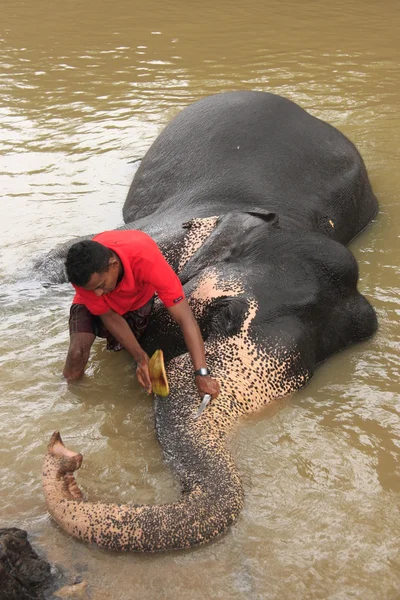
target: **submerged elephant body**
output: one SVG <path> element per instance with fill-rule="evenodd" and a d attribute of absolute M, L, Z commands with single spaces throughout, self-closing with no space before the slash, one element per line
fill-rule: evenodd
<path fill-rule="evenodd" d="M 165 224 L 169 229 L 169 219 L 180 221 L 222 215 L 234 209 L 244 212 L 258 208 L 276 213 L 296 229 L 303 228 L 328 234 L 332 238 L 347 244 L 376 214 L 377 207 L 361 157 L 351 142 L 332 126 L 312 116 L 291 101 L 275 95 L 259 92 L 236 92 L 211 96 L 193 104 L 180 113 L 157 138 L 147 153 L 134 178 L 123 209 L 124 221 L 149 224 Z"/>
<path fill-rule="evenodd" d="M 75 536 L 114 550 L 150 551 L 184 548 L 206 542 L 223 532 L 237 517 L 243 505 L 243 492 L 239 475 L 226 446 L 226 437 L 240 416 L 256 411 L 269 402 L 300 389 L 311 379 L 316 365 L 339 350 L 374 333 L 377 323 L 373 308 L 357 290 L 358 266 L 345 245 L 371 221 L 378 209 L 362 159 L 352 143 L 333 127 L 307 114 L 304 110 L 284 98 L 260 92 L 236 92 L 209 97 L 188 107 L 167 126 L 145 156 L 132 182 L 123 212 L 127 227 L 145 230 L 155 239 L 184 285 L 185 294 L 200 325 L 205 342 L 209 369 L 221 383 L 221 393 L 196 422 L 193 417 L 199 401 L 193 379 L 191 364 L 179 332 L 160 303 L 156 304 L 155 313 L 141 344 L 149 354 L 160 346 L 165 352 L 171 392 L 167 399 L 155 398 L 156 431 L 166 458 L 180 479 L 183 493 L 180 502 L 156 506 L 138 506 L 84 502 L 73 476 L 82 456 L 65 449 L 58 435 L 53 436 L 45 462 L 43 482 L 49 510 L 64 529 Z M 49 255 L 42 268 L 59 261 L 67 246 Z"/>

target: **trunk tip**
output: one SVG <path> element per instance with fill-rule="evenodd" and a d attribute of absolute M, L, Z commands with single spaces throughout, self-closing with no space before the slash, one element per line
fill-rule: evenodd
<path fill-rule="evenodd" d="M 49 442 L 48 447 L 48 451 L 51 452 L 53 451 L 55 445 L 60 445 L 64 448 L 64 444 L 63 442 L 59 431 L 55 431 L 52 435 Z"/>
<path fill-rule="evenodd" d="M 82 454 L 76 452 L 68 449 L 63 442 L 59 431 L 55 431 L 52 435 L 49 443 L 47 448 L 48 452 L 48 455 L 60 461 L 60 464 L 62 464 L 63 468 L 70 472 L 74 471 L 80 467 L 83 459 Z"/>

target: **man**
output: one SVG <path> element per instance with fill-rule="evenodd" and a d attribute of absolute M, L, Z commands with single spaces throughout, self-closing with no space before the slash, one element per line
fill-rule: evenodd
<path fill-rule="evenodd" d="M 152 389 L 148 366 L 149 358 L 138 342 L 147 326 L 156 292 L 180 328 L 192 360 L 197 388 L 201 395 L 208 394 L 215 398 L 219 393 L 219 383 L 211 377 L 206 364 L 204 344 L 198 324 L 185 298 L 183 289 L 178 277 L 166 261 L 154 240 L 142 231 L 106 231 L 94 237 L 92 241 L 81 241 L 70 247 L 66 261 L 67 276 L 76 291 L 70 313 L 70 345 L 63 373 L 67 380 L 75 380 L 83 375 L 95 337 L 106 337 L 108 349 L 118 350 L 124 348 L 129 352 L 137 364 L 136 373 L 140 385 L 150 393 Z"/>

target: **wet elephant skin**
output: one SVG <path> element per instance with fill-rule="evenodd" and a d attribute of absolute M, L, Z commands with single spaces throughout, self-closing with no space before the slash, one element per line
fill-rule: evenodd
<path fill-rule="evenodd" d="M 343 348 L 372 335 L 378 326 L 373 308 L 357 289 L 358 265 L 345 245 L 368 225 L 377 212 L 377 204 L 361 157 L 351 142 L 331 125 L 320 121 L 289 100 L 262 92 L 234 92 L 208 97 L 186 108 L 166 127 L 146 154 L 133 180 L 123 211 L 125 227 L 141 229 L 152 235 L 183 282 L 186 295 L 200 325 L 204 337 L 209 368 L 221 383 L 221 394 L 196 422 L 193 417 L 199 402 L 193 379 L 191 363 L 179 332 L 160 303 L 156 303 L 154 316 L 142 343 L 148 352 L 160 346 L 165 352 L 171 392 L 167 399 L 155 399 L 156 431 L 166 459 L 181 481 L 182 496 L 176 503 L 148 506 L 91 503 L 84 500 L 72 474 L 81 464 L 82 456 L 65 448 L 58 433 L 53 436 L 43 468 L 43 484 L 49 512 L 67 532 L 83 540 L 118 551 L 150 551 L 187 548 L 209 541 L 224 532 L 238 517 L 243 505 L 243 490 L 239 474 L 227 446 L 227 437 L 239 418 L 303 387 L 312 378 L 316 365 Z M 40 269 L 49 279 L 62 280 L 62 260 L 70 241 L 40 262 Z"/>

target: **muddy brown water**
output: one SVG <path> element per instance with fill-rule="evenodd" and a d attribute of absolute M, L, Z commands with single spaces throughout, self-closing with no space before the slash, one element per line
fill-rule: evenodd
<path fill-rule="evenodd" d="M 181 1 L 136 3 L 126 0 L 104 1 L 2 0 L 0 10 L 0 171 L 1 193 L 0 241 L 1 313 L 0 360 L 0 524 L 27 528 L 35 545 L 53 561 L 67 568 L 71 579 L 80 576 L 88 583 L 87 598 L 121 600 L 145 597 L 165 599 L 263 599 L 396 600 L 400 598 L 399 509 L 400 485 L 399 270 L 400 171 L 399 166 L 399 49 L 400 13 L 397 1 L 304 2 L 251 0 L 246 3 L 204 0 L 201 4 Z M 242 423 L 231 442 L 245 485 L 246 503 L 240 519 L 227 534 L 210 545 L 191 551 L 148 556 L 111 554 L 72 540 L 47 517 L 40 484 L 41 461 L 50 433 L 59 427 L 68 445 L 84 453 L 84 466 L 78 479 L 91 499 L 127 502 L 166 502 L 179 496 L 176 481 L 165 465 L 155 438 L 151 403 L 138 388 L 128 356 L 108 354 L 100 342 L 94 346 L 86 379 L 68 388 L 60 375 L 68 343 L 67 320 L 72 293 L 67 285 L 44 288 L 30 276 L 31 260 L 63 239 L 120 225 L 122 205 L 136 165 L 132 161 L 142 156 L 164 124 L 183 107 L 208 94 L 235 89 L 269 90 L 291 98 L 313 114 L 332 123 L 352 139 L 363 154 L 381 208 L 376 222 L 350 245 L 360 264 L 360 287 L 377 309 L 380 327 L 374 339 L 347 350 L 321 365 L 308 388 Z"/>

